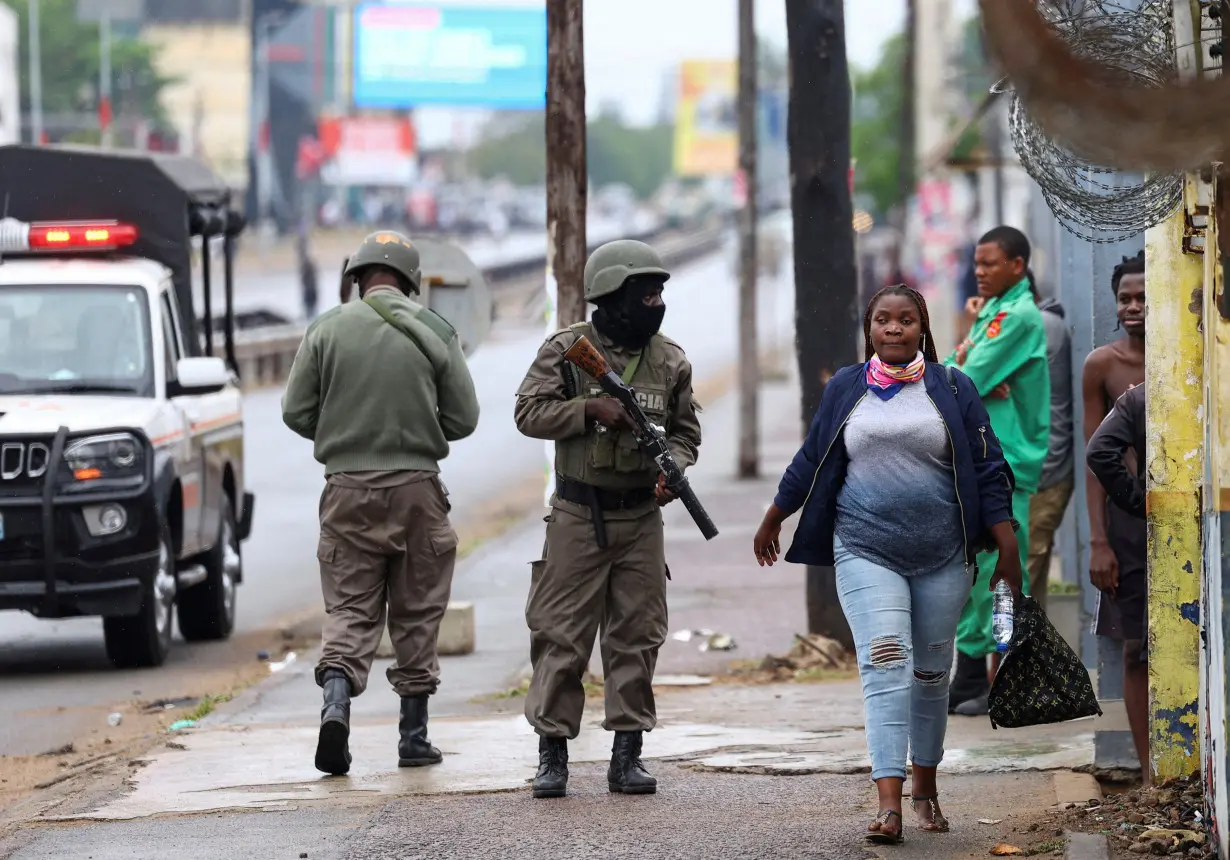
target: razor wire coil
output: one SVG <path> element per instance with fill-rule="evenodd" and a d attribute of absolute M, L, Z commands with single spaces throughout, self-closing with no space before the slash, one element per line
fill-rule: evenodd
<path fill-rule="evenodd" d="M 1033 119 L 1017 94 L 1013 93 L 1009 108 L 1011 143 L 1022 166 L 1038 185 L 1049 208 L 1064 228 L 1085 241 L 1107 245 L 1127 239 L 1164 220 L 1181 204 L 1183 192 L 1182 172 L 1139 176 L 1097 165 L 1080 158 L 1048 137 Z M 1076 54 L 1138 85 L 1159 86 L 1173 79 L 1175 67 L 1171 0 L 1147 0 L 1129 5 L 1130 0 L 1040 0 L 1039 9 Z"/>

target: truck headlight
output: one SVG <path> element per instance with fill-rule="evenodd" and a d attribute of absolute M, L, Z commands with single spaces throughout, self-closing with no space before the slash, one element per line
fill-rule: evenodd
<path fill-rule="evenodd" d="M 79 485 L 100 480 L 141 479 L 145 473 L 145 451 L 143 443 L 135 435 L 128 433 L 116 433 L 83 438 L 72 442 L 64 450 L 64 466 L 67 471 L 66 481 Z"/>

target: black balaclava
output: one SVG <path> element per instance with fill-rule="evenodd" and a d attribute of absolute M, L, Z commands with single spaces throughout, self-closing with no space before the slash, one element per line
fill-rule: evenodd
<path fill-rule="evenodd" d="M 650 306 L 645 304 L 644 299 L 658 290 L 664 282 L 663 277 L 652 275 L 630 277 L 618 291 L 598 299 L 591 320 L 600 332 L 621 346 L 634 350 L 643 349 L 660 329 L 666 309 L 664 304 Z"/>

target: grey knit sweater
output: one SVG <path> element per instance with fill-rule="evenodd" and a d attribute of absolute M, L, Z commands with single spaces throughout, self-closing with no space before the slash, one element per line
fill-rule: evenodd
<path fill-rule="evenodd" d="M 836 533 L 846 551 L 906 576 L 930 573 L 950 562 L 963 548 L 961 516 L 957 500 L 949 435 L 940 415 L 926 394 L 924 384 L 907 384 L 886 402 L 872 392 L 858 404 L 843 431 L 850 466 L 837 499 Z"/>

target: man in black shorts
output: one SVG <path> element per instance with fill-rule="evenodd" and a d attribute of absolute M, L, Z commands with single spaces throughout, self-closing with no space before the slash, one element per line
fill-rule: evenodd
<path fill-rule="evenodd" d="M 1108 593 L 1118 614 L 1118 632 L 1124 643 L 1124 694 L 1129 723 L 1140 762 L 1144 784 L 1150 784 L 1147 696 L 1148 672 L 1147 630 L 1146 515 L 1144 474 L 1146 417 L 1144 385 L 1135 385 L 1121 396 L 1089 440 L 1086 453 L 1088 467 L 1104 489 L 1112 505 L 1108 510 L 1107 536 L 1118 560 L 1117 584 Z M 1138 475 L 1129 468 L 1126 456 L 1129 450 L 1134 451 Z M 1103 613 L 1099 612 L 1099 635 L 1111 633 L 1102 629 Z"/>

